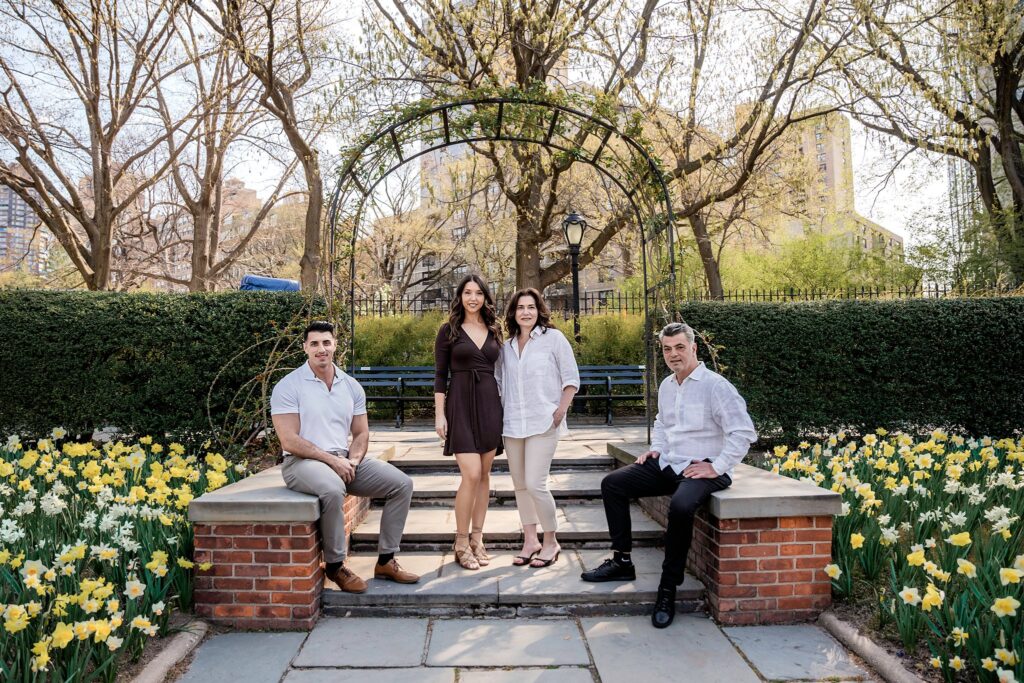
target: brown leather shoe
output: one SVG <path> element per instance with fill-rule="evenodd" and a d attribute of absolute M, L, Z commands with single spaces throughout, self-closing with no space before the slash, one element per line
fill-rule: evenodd
<path fill-rule="evenodd" d="M 343 564 L 332 574 L 330 573 L 326 574 L 327 578 L 334 582 L 342 591 L 352 593 L 364 593 L 367 589 L 368 585 L 365 581 L 350 570 Z"/>
<path fill-rule="evenodd" d="M 417 583 L 421 577 L 401 568 L 396 559 L 392 559 L 384 565 L 375 564 L 374 578 L 389 580 L 402 584 L 410 584 Z"/>

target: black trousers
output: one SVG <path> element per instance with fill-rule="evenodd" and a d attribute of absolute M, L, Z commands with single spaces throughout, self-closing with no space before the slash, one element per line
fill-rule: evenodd
<path fill-rule="evenodd" d="M 684 580 L 687 558 L 692 539 L 694 515 L 712 493 L 726 488 L 732 484 L 729 475 L 698 479 L 686 478 L 669 467 L 663 470 L 657 459 L 648 459 L 641 465 L 633 464 L 614 471 L 602 479 L 602 494 L 613 550 L 628 553 L 632 548 L 630 502 L 634 498 L 671 495 L 665 541 L 665 557 L 662 568 L 662 585 L 680 586 Z"/>

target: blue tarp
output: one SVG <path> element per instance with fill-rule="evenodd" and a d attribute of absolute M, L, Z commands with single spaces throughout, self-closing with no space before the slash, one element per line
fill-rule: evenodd
<path fill-rule="evenodd" d="M 266 277 L 248 274 L 243 276 L 240 286 L 240 290 L 251 291 L 282 291 L 287 292 L 300 291 L 300 285 L 298 281 L 287 279 Z"/>

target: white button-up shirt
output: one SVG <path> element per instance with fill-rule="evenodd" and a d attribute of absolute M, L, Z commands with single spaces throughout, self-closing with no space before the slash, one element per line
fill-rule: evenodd
<path fill-rule="evenodd" d="M 270 402 L 272 415 L 283 414 L 299 414 L 299 436 L 326 451 L 348 450 L 352 417 L 367 414 L 365 392 L 358 382 L 335 365 L 333 383 L 329 391 L 325 382 L 317 377 L 307 362 L 284 377 L 274 387 Z"/>
<path fill-rule="evenodd" d="M 680 385 L 673 373 L 660 384 L 658 395 L 658 414 L 653 428 L 651 450 L 661 453 L 658 462 L 662 468 L 671 467 L 678 475 L 690 464 L 708 459 L 718 474 L 730 474 L 735 466 L 743 459 L 757 435 L 744 400 L 728 380 L 708 369 L 702 361 Z"/>
<path fill-rule="evenodd" d="M 564 388 L 570 386 L 580 388 L 580 379 L 577 364 L 570 344 L 561 332 L 554 328 L 542 329 L 535 325 L 520 356 L 518 340 L 515 336 L 502 345 L 500 366 L 496 376 L 501 391 L 503 407 L 503 436 L 522 438 L 547 432 L 552 426 L 553 414 L 558 406 Z M 560 436 L 568 433 L 564 417 L 558 428 Z"/>

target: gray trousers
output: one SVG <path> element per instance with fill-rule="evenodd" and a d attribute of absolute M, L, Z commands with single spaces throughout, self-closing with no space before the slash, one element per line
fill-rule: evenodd
<path fill-rule="evenodd" d="M 391 464 L 366 456 L 357 466 L 354 479 L 347 485 L 332 468 L 320 461 L 287 455 L 281 471 L 288 489 L 318 496 L 320 503 L 320 524 L 325 562 L 343 562 L 347 554 L 343 505 L 346 494 L 385 499 L 381 520 L 378 546 L 380 554 L 398 552 L 412 498 L 413 484 L 410 478 Z"/>

